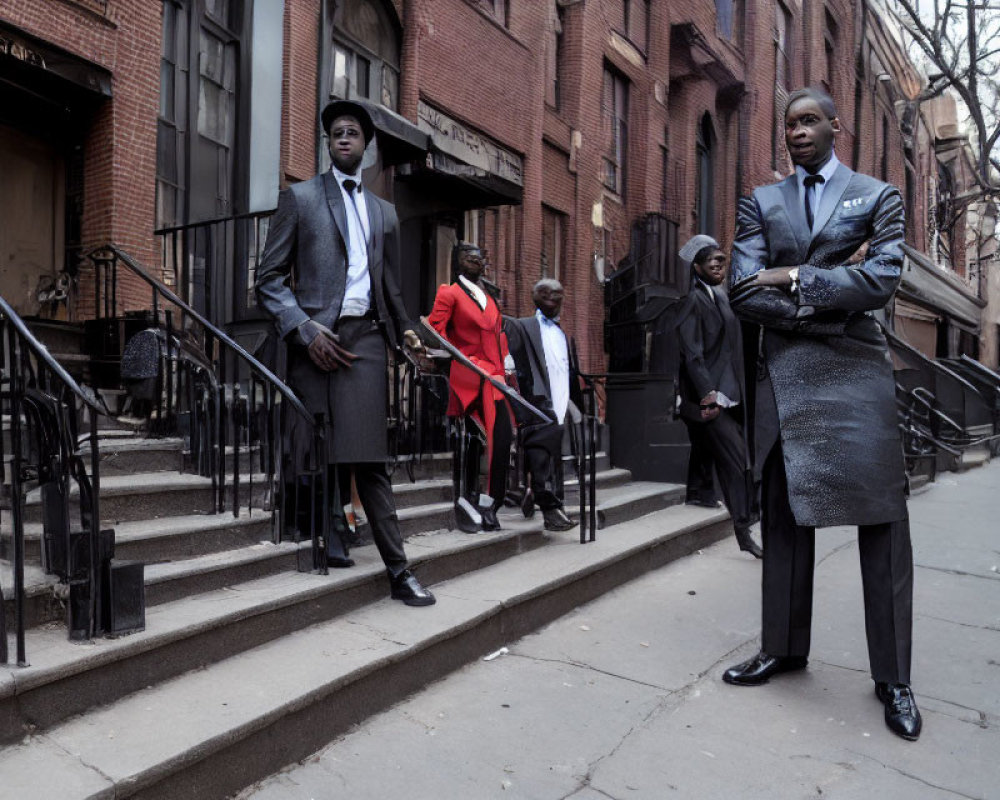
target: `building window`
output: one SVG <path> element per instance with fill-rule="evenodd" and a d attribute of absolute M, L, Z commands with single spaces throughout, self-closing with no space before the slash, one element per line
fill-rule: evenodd
<path fill-rule="evenodd" d="M 714 176 L 715 133 L 711 117 L 707 112 L 702 118 L 696 134 L 696 201 L 697 231 L 711 236 L 715 235 Z"/>
<path fill-rule="evenodd" d="M 791 39 L 792 27 L 792 15 L 780 1 L 775 7 L 776 11 L 775 17 L 776 83 L 787 89 L 792 82 L 791 61 L 792 43 Z"/>
<path fill-rule="evenodd" d="M 243 21 L 238 7 L 229 0 L 191 0 L 187 2 L 163 2 L 157 153 L 157 228 L 233 213 L 236 169 L 234 162 L 238 134 L 245 136 L 236 123 L 240 49 Z"/>
<path fill-rule="evenodd" d="M 733 21 L 734 5 L 733 0 L 716 0 L 715 4 L 716 8 L 717 28 L 720 35 L 725 38 L 732 38 L 733 32 Z"/>
<path fill-rule="evenodd" d="M 834 76 L 838 36 L 838 24 L 828 8 L 824 10 L 824 29 L 825 69 L 824 83 L 828 93 L 833 94 Z"/>
<path fill-rule="evenodd" d="M 605 187 L 618 194 L 624 194 L 627 151 L 628 83 L 620 74 L 605 66 L 603 78 L 602 101 L 602 129 L 605 140 L 602 174 L 602 181 Z"/>
<path fill-rule="evenodd" d="M 473 4 L 485 11 L 490 16 L 497 20 L 500 24 L 506 27 L 508 24 L 508 0 L 471 0 Z"/>
<path fill-rule="evenodd" d="M 784 115 L 791 81 L 792 23 L 791 14 L 781 2 L 775 4 L 775 25 L 774 34 L 775 56 L 775 85 L 772 128 L 772 169 L 777 170 L 781 162 L 784 143 Z"/>
<path fill-rule="evenodd" d="M 546 103 L 557 110 L 560 106 L 560 87 L 562 75 L 563 45 L 563 8 L 557 4 L 557 0 L 552 0 L 551 7 L 551 25 L 546 56 Z"/>
<path fill-rule="evenodd" d="M 644 53 L 648 51 L 649 7 L 649 0 L 625 0 L 624 7 L 624 28 L 627 38 Z"/>
<path fill-rule="evenodd" d="M 380 104 L 394 111 L 398 109 L 400 34 L 381 0 L 348 0 L 338 6 L 334 20 L 334 35 L 331 50 L 329 84 L 329 94 L 332 99 L 361 99 Z"/>
<path fill-rule="evenodd" d="M 565 255 L 566 215 L 543 205 L 542 210 L 542 245 L 540 277 L 561 280 Z"/>

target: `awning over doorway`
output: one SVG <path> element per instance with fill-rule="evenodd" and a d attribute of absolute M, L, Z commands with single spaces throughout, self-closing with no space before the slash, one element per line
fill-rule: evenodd
<path fill-rule="evenodd" d="M 521 204 L 523 194 L 523 158 L 485 136 L 421 101 L 418 106 L 418 126 L 430 139 L 430 151 L 422 162 L 404 165 L 397 173 L 400 178 L 419 184 L 422 189 L 440 197 L 453 207 L 468 209 L 497 205 Z"/>
<path fill-rule="evenodd" d="M 898 296 L 905 300 L 936 312 L 950 319 L 960 327 L 972 333 L 979 333 L 981 326 L 982 310 L 987 303 L 978 297 L 957 277 L 940 268 L 925 255 L 907 245 L 903 245 L 904 261 L 902 276 Z"/>
<path fill-rule="evenodd" d="M 429 150 L 430 142 L 429 135 L 405 118 L 382 105 L 362 100 L 353 100 L 361 105 L 369 112 L 377 132 L 377 138 L 384 165 L 395 165 L 423 159 Z"/>
<path fill-rule="evenodd" d="M 0 24 L 0 74 L 7 76 L 9 70 L 20 76 L 34 76 L 43 80 L 57 78 L 67 82 L 82 90 L 106 97 L 112 96 L 112 74 L 104 68 L 9 25 Z"/>

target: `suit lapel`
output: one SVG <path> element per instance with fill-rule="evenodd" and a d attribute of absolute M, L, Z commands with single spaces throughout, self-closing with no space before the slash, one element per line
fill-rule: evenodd
<path fill-rule="evenodd" d="M 331 172 L 327 171 L 323 176 L 326 199 L 337 228 L 345 245 L 345 253 L 349 246 L 349 232 L 342 192 Z"/>
<path fill-rule="evenodd" d="M 815 232 L 820 232 L 829 220 L 838 205 L 849 183 L 853 172 L 842 164 L 837 167 L 833 175 L 824 188 L 818 209 L 815 215 Z"/>
<path fill-rule="evenodd" d="M 779 185 L 785 209 L 791 222 L 791 228 L 802 252 L 807 249 L 811 236 L 805 215 L 803 194 L 796 174 L 792 174 Z"/>
<path fill-rule="evenodd" d="M 369 225 L 369 239 L 367 246 L 369 270 L 373 284 L 381 280 L 382 256 L 383 212 L 379 199 L 365 189 L 365 201 Z"/>
<path fill-rule="evenodd" d="M 538 318 L 533 316 L 526 320 L 525 328 L 527 333 L 529 342 L 533 351 L 533 355 L 540 368 L 539 371 L 545 383 L 546 395 L 551 399 L 551 388 L 549 384 L 549 379 L 544 347 L 541 336 L 541 327 Z"/>

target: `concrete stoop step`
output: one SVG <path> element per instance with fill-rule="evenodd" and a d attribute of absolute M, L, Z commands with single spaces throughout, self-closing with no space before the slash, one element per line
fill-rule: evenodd
<path fill-rule="evenodd" d="M 191 513 L 190 495 L 206 492 L 209 479 L 188 475 L 154 473 L 109 479 L 102 483 L 102 517 L 116 530 L 116 558 L 146 563 L 147 605 L 154 605 L 190 594 L 296 568 L 295 548 L 288 542 L 274 547 L 271 513 L 263 509 L 243 507 L 235 518 L 230 511 L 219 514 Z M 405 539 L 429 531 L 451 528 L 454 523 L 450 480 L 429 479 L 394 486 L 401 531 Z M 620 520 L 680 501 L 675 489 L 665 492 L 661 484 L 627 484 L 629 471 L 611 469 L 598 473 L 598 516 L 600 525 L 607 519 Z M 35 569 L 28 575 L 27 622 L 29 626 L 65 619 L 65 608 L 56 579 Z M 132 496 L 142 507 L 170 511 L 170 515 L 146 519 L 107 520 L 105 491 L 121 506 Z M 42 529 L 40 521 L 25 524 L 25 551 L 28 559 L 38 562 Z M 577 516 L 578 495 L 573 481 L 567 481 L 567 506 L 572 516 Z M 28 519 L 37 519 L 41 512 L 34 497 L 35 507 Z M 363 542 L 370 543 L 366 525 L 361 530 Z M 8 616 L 12 620 L 12 596 L 7 598 Z M 141 516 L 126 509 L 125 517 Z"/>
<path fill-rule="evenodd" d="M 621 584 L 732 533 L 726 512 L 676 505 L 603 531 L 594 543 L 579 545 L 577 530 L 552 534 L 511 514 L 503 515 L 504 532 L 472 535 L 444 531 L 411 538 L 406 545 L 417 572 L 433 589 L 439 602 L 431 608 L 413 609 L 387 598 L 385 575 L 373 547 L 358 550 L 359 566 L 327 576 L 286 573 L 150 608 L 147 631 L 130 637 L 72 646 L 62 630 L 32 632 L 32 667 L 8 670 L 0 684 L 0 722 L 8 739 L 27 725 L 39 728 L 0 752 L 4 791 L 21 800 L 124 798 L 222 798 L 317 750 L 341 732 L 454 669 L 524 635 Z M 100 706 L 70 719 L 66 717 L 99 702 Z"/>

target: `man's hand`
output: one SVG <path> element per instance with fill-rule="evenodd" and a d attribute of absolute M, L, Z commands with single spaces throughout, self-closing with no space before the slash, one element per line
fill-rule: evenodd
<path fill-rule="evenodd" d="M 759 286 L 764 286 L 787 287 L 791 286 L 790 271 L 795 267 L 781 267 L 762 270 L 754 274 L 754 283 Z"/>
<path fill-rule="evenodd" d="M 334 371 L 342 367 L 349 368 L 357 356 L 340 346 L 338 337 L 329 329 L 314 320 L 309 320 L 301 325 L 298 332 L 301 339 L 308 342 L 308 352 L 311 359 L 318 368 L 326 372 Z"/>
<path fill-rule="evenodd" d="M 403 332 L 403 340 L 404 346 L 410 350 L 415 354 L 420 354 L 424 352 L 425 348 L 421 340 L 414 330 L 407 330 Z"/>
<path fill-rule="evenodd" d="M 700 400 L 700 416 L 703 421 L 710 421 L 716 418 L 720 413 L 720 408 L 717 402 L 717 395 L 716 391 L 712 391 Z"/>

